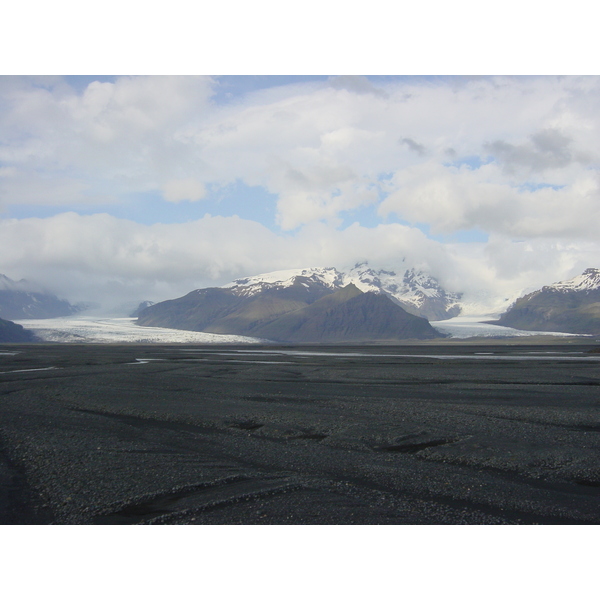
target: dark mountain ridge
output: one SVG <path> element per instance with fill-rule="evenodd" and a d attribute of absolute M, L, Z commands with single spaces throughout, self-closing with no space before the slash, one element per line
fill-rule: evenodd
<path fill-rule="evenodd" d="M 25 329 L 20 325 L 4 319 L 0 319 L 0 343 L 12 343 L 31 342 L 35 341 L 35 335 L 30 331 Z"/>
<path fill-rule="evenodd" d="M 353 283 L 334 291 L 317 281 L 297 276 L 293 284 L 286 287 L 269 287 L 250 296 L 240 295 L 232 288 L 209 288 L 192 292 L 181 298 L 155 304 L 140 311 L 138 325 L 153 326 L 256 337 L 282 342 L 313 343 L 391 341 L 410 338 L 431 339 L 444 336 L 431 327 L 426 319 L 409 314 L 385 295 L 360 291 Z"/>
<path fill-rule="evenodd" d="M 526 330 L 537 331 L 555 331 L 568 333 L 589 334 L 600 334 L 600 269 L 589 268 L 585 270 L 582 274 L 570 280 L 544 287 L 520 298 L 497 320 L 489 323 Z"/>
<path fill-rule="evenodd" d="M 393 341 L 401 339 L 433 339 L 441 336 L 429 323 L 426 319 L 411 315 L 385 295 L 371 292 L 362 292 L 352 283 L 340 290 L 323 297 L 306 307 L 286 314 L 259 328 L 260 337 L 284 342 L 330 343 L 384 341 Z"/>

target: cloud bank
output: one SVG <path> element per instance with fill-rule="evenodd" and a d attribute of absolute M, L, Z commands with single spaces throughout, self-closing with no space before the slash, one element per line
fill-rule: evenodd
<path fill-rule="evenodd" d="M 366 260 L 375 265 L 399 270 L 413 266 L 429 271 L 450 290 L 479 295 L 485 290 L 492 305 L 519 290 L 525 290 L 554 280 L 557 273 L 580 272 L 598 256 L 596 243 L 575 244 L 538 239 L 528 242 L 495 236 L 485 244 L 446 244 L 430 239 L 419 229 L 395 223 L 369 228 L 356 223 L 340 231 L 322 222 L 305 227 L 293 236 L 277 234 L 256 222 L 233 217 L 206 216 L 190 223 L 145 225 L 103 214 L 83 216 L 71 212 L 45 219 L 33 218 L 0 221 L 0 253 L 5 271 L 37 282 L 54 292 L 68 294 L 71 301 L 98 301 L 107 306 L 144 299 L 161 300 L 185 294 L 193 289 L 223 284 L 242 276 L 309 265 L 347 267 Z"/>
<path fill-rule="evenodd" d="M 14 278 L 34 277 L 81 300 L 91 295 L 168 296 L 245 275 L 295 266 L 342 266 L 361 260 L 398 267 L 412 262 L 421 264 L 456 291 L 484 289 L 491 293 L 506 294 L 574 275 L 588 266 L 599 266 L 600 181 L 597 142 L 600 136 L 600 77 L 372 78 L 346 76 L 260 88 L 223 97 L 218 77 L 151 77 L 94 81 L 79 89 L 63 78 L 0 77 L 0 271 Z M 245 197 L 226 197 L 239 184 L 264 191 L 264 199 L 251 199 L 273 209 L 273 221 L 244 219 L 219 212 L 223 196 L 244 215 Z M 174 205 L 191 212 L 174 222 L 169 211 Z M 118 211 L 134 205 L 140 217 L 123 218 Z M 141 216 L 152 211 L 153 223 L 142 222 Z M 477 242 L 469 242 L 469 232 L 479 232 Z"/>

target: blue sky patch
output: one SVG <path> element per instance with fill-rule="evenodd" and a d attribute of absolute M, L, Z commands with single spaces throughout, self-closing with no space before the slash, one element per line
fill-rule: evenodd
<path fill-rule="evenodd" d="M 356 222 L 358 222 L 362 227 L 373 228 L 382 223 L 382 218 L 377 213 L 378 204 L 371 204 L 373 205 L 366 206 L 353 211 L 347 211 L 341 214 L 342 222 L 339 229 L 344 229 Z"/>
<path fill-rule="evenodd" d="M 564 188 L 564 185 L 556 185 L 547 183 L 535 182 L 526 182 L 518 186 L 519 191 L 524 192 L 522 191 L 527 191 L 531 192 L 543 189 L 549 188 L 555 190 L 559 190 Z"/>

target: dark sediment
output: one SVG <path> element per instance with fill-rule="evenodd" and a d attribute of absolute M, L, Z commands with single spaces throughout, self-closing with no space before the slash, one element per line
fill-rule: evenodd
<path fill-rule="evenodd" d="M 0 523 L 129 524 L 158 523 L 187 524 L 511 524 L 600 524 L 600 362 L 591 345 L 516 346 L 481 345 L 315 348 L 320 354 L 273 354 L 275 347 L 52 345 L 6 346 L 2 350 L 19 353 L 0 355 Z M 287 348 L 283 351 L 310 352 L 310 348 Z M 437 356 L 463 355 L 447 361 Z M 509 360 L 492 360 L 489 353 Z M 523 355 L 536 360 L 516 360 Z"/>

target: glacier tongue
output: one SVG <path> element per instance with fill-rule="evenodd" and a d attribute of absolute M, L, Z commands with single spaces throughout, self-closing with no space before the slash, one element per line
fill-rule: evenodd
<path fill-rule="evenodd" d="M 141 327 L 137 325 L 135 318 L 122 318 L 78 316 L 60 318 L 19 320 L 19 324 L 35 333 L 37 337 L 46 342 L 81 343 L 114 343 L 163 344 L 167 343 L 230 344 L 264 343 L 265 340 L 245 336 L 217 334 L 156 327 Z"/>

